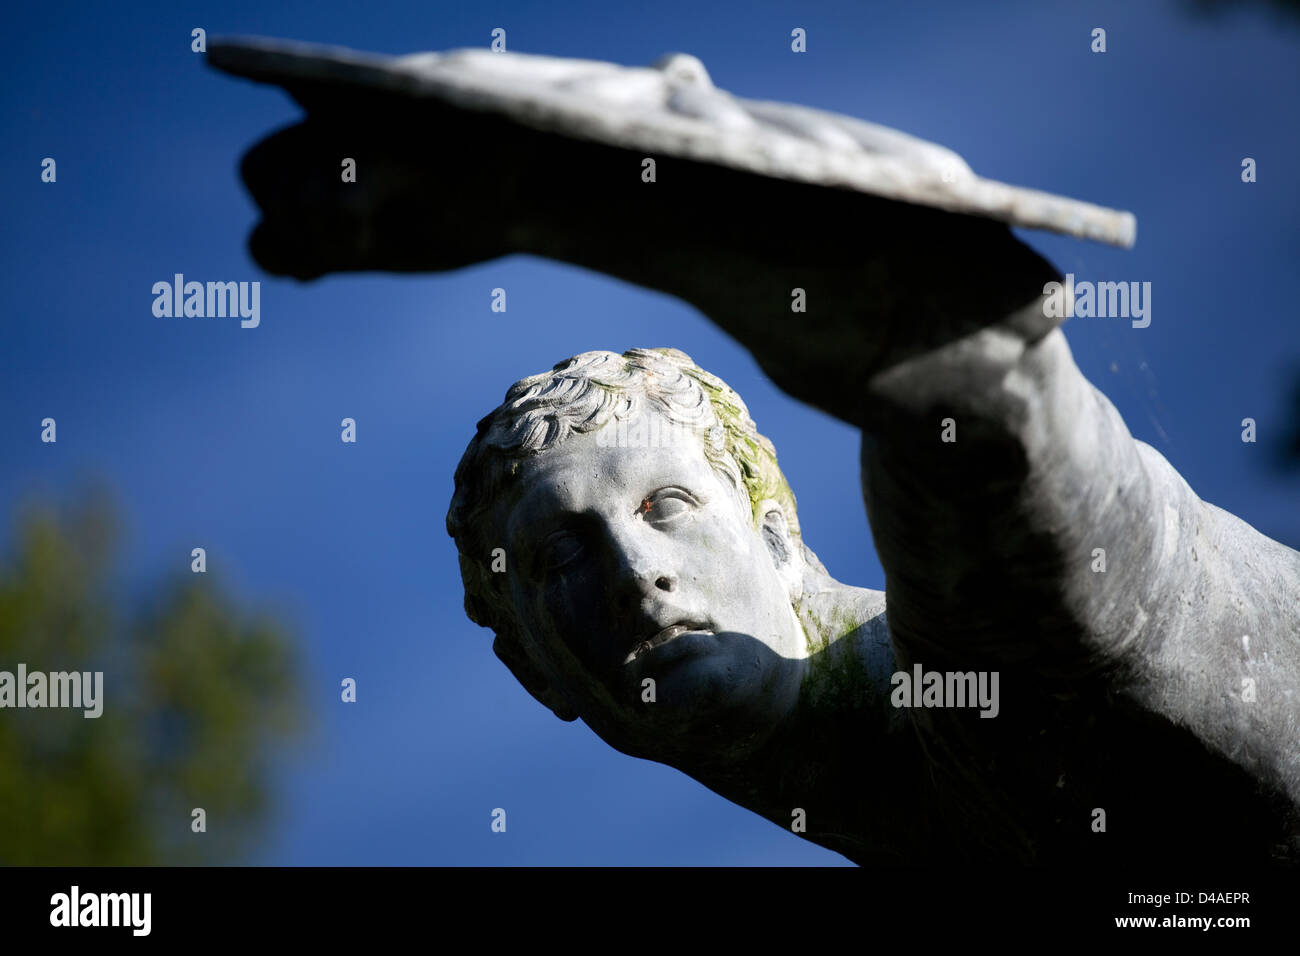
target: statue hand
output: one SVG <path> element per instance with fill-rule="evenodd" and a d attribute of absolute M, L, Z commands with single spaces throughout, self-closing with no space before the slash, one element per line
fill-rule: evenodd
<path fill-rule="evenodd" d="M 444 271 L 494 258 L 510 251 L 506 240 L 509 180 L 489 142 L 465 129 L 450 130 L 432 119 L 421 127 L 418 116 L 387 117 L 382 110 L 316 114 L 263 140 L 245 155 L 240 173 L 264 216 L 248 241 L 252 257 L 267 272 L 307 279 L 338 271 Z"/>

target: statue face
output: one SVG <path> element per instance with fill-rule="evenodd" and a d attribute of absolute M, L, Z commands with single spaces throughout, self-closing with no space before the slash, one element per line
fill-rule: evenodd
<path fill-rule="evenodd" d="M 519 494 L 499 507 L 498 518 L 514 568 L 510 576 L 511 597 L 540 667 L 590 726 L 617 749 L 659 760 L 703 745 L 740 749 L 760 742 L 794 706 L 807 657 L 806 638 L 792 608 L 789 562 L 801 560 L 788 540 L 770 549 L 726 481 L 709 465 L 697 434 L 670 429 L 661 416 L 659 433 L 673 437 L 661 447 L 621 448 L 597 432 L 576 435 L 521 465 Z M 784 520 L 776 520 L 771 534 L 785 535 Z M 648 701 L 646 678 L 654 680 L 654 701 Z"/>

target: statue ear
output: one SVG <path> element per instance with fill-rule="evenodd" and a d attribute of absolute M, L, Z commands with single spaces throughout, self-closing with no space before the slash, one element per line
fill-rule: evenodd
<path fill-rule="evenodd" d="M 572 708 L 569 703 L 540 671 L 522 648 L 514 641 L 507 641 L 498 636 L 494 639 L 493 648 L 496 655 L 509 669 L 516 678 L 533 697 L 549 709 L 562 720 L 569 722 L 577 719 L 578 715 Z"/>
<path fill-rule="evenodd" d="M 763 515 L 759 530 L 770 557 L 779 576 L 786 586 L 792 603 L 802 597 L 803 581 L 802 554 L 791 536 L 782 506 L 773 499 L 766 499 L 760 505 Z"/>

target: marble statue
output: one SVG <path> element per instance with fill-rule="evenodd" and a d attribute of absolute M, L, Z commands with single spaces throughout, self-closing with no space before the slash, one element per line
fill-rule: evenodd
<path fill-rule="evenodd" d="M 264 214 L 249 243 L 265 269 L 302 278 L 352 270 L 445 270 L 519 251 L 576 264 L 681 297 L 743 344 L 784 391 L 861 429 L 863 496 L 887 585 L 882 593 L 836 582 L 801 537 L 794 494 L 736 392 L 674 348 L 585 353 L 516 383 L 480 425 L 459 467 L 447 525 L 458 546 L 470 618 L 495 630 L 494 650 L 528 692 L 563 720 L 581 719 L 616 750 L 675 766 L 721 795 L 860 863 L 981 861 L 1047 863 L 1295 861 L 1300 855 L 1300 555 L 1199 498 L 1159 452 L 1132 438 L 1112 404 L 1078 372 L 1050 299 L 1060 273 L 1010 233 L 1009 225 L 1045 228 L 1126 247 L 1136 236 L 1132 215 L 979 178 L 954 153 L 883 127 L 798 106 L 742 100 L 715 88 L 699 60 L 679 53 L 647 69 L 480 50 L 391 58 L 263 40 L 211 43 L 209 60 L 223 70 L 285 87 L 308 111 L 306 120 L 263 141 L 244 158 L 243 175 Z M 340 183 L 338 156 L 354 157 L 365 175 Z"/>

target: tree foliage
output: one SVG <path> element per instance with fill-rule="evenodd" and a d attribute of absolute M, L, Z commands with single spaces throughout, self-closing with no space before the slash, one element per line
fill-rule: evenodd
<path fill-rule="evenodd" d="M 111 578 L 118 534 L 113 508 L 97 494 L 65 515 L 48 508 L 26 509 L 15 522 L 15 543 L 0 564 L 0 670 L 59 671 L 103 671 L 103 715 L 88 720 L 79 709 L 0 709 L 0 863 L 15 865 L 135 865 L 234 862 L 246 857 L 269 811 L 270 761 L 280 747 L 303 729 L 293 637 L 272 619 L 247 613 L 221 592 L 212 574 L 177 573 L 142 599 L 125 600 Z M 206 811 L 206 832 L 192 832 L 192 809 Z"/>

